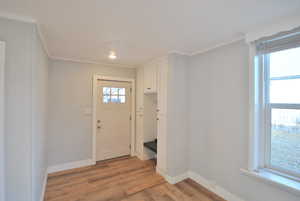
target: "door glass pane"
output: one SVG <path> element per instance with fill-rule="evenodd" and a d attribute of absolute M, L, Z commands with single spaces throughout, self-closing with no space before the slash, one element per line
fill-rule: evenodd
<path fill-rule="evenodd" d="M 110 101 L 110 96 L 108 95 L 104 95 L 103 98 L 103 103 L 109 103 Z"/>
<path fill-rule="evenodd" d="M 111 94 L 114 95 L 118 95 L 118 88 L 111 88 Z"/>
<path fill-rule="evenodd" d="M 300 89 L 300 79 L 289 79 L 285 80 L 271 80 L 270 83 L 270 102 L 273 103 L 300 103 L 300 94 L 298 89 Z M 300 65 L 299 68 L 300 70 Z"/>
<path fill-rule="evenodd" d="M 110 95 L 110 88 L 108 87 L 103 87 L 103 95 Z"/>
<path fill-rule="evenodd" d="M 119 96 L 119 102 L 121 103 L 125 103 L 125 101 L 126 97 L 124 96 Z"/>
<path fill-rule="evenodd" d="M 119 102 L 118 97 L 119 96 L 111 96 L 111 102 L 116 103 L 118 103 Z"/>
<path fill-rule="evenodd" d="M 125 95 L 125 88 L 119 88 L 119 95 Z"/>
<path fill-rule="evenodd" d="M 290 109 L 272 109 L 272 117 L 271 140 L 271 166 L 277 167 L 300 174 L 300 110 Z"/>
<path fill-rule="evenodd" d="M 300 47 L 296 48 L 294 48 L 276 52 L 270 54 L 270 67 L 271 65 L 270 72 L 270 76 L 273 77 L 278 77 L 296 75 L 300 75 Z"/>

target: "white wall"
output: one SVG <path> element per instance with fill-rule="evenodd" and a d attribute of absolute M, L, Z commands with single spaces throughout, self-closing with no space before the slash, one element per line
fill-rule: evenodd
<path fill-rule="evenodd" d="M 32 118 L 32 179 L 33 200 L 37 201 L 39 200 L 43 190 L 43 182 L 45 178 L 47 171 L 48 163 L 47 165 L 46 141 L 47 127 L 48 89 L 48 58 L 44 51 L 39 37 L 36 28 L 34 28 L 32 57 Z"/>
<path fill-rule="evenodd" d="M 297 201 L 300 199 L 296 195 L 280 190 L 276 187 L 260 182 L 247 176 L 241 174 L 240 168 L 247 168 L 248 150 L 249 111 L 248 60 L 248 46 L 242 41 L 240 41 L 202 54 L 191 57 L 188 79 L 189 97 L 188 96 L 190 137 L 189 144 L 190 150 L 189 154 L 190 162 L 190 170 L 196 173 L 248 201 Z"/>
<path fill-rule="evenodd" d="M 0 40 L 5 41 L 6 45 L 5 87 L 5 100 L 6 104 L 5 111 L 5 146 L 6 192 L 6 200 L 22 201 L 23 200 L 30 200 L 31 196 L 31 168 L 30 152 L 31 140 L 31 78 L 31 65 L 30 61 L 32 25 L 4 19 L 0 17 Z"/>
<path fill-rule="evenodd" d="M 91 114 L 85 114 L 85 109 L 91 109 L 92 105 L 92 76 L 97 73 L 106 76 L 113 76 L 131 78 L 135 78 L 135 69 L 125 68 L 120 68 L 109 66 L 105 66 L 59 61 L 51 61 L 49 72 L 49 110 L 48 145 L 48 165 L 51 166 L 77 161 L 91 159 L 92 157 L 92 118 Z"/>
<path fill-rule="evenodd" d="M 5 54 L 5 43 L 1 41 L 0 42 L 0 201 L 5 201 L 5 170 L 4 166 L 5 162 L 4 150 L 5 152 L 4 143 L 4 139 L 5 141 L 4 134 L 4 83 L 5 85 L 4 76 Z"/>
<path fill-rule="evenodd" d="M 167 151 L 167 174 L 170 176 L 175 176 L 183 174 L 188 170 L 188 130 L 187 125 L 188 119 L 188 112 L 187 99 L 188 97 L 187 84 L 188 58 L 189 57 L 177 54 L 170 54 L 168 59 L 169 61 L 168 84 L 167 89 L 167 139 L 166 143 Z"/>
<path fill-rule="evenodd" d="M 42 48 L 36 48 L 38 44 L 35 26 L 34 24 L 19 22 L 0 18 L 0 39 L 6 43 L 5 88 L 5 158 L 6 200 L 11 201 L 35 201 L 40 199 L 41 189 L 38 187 L 42 185 L 41 171 L 46 169 L 45 163 L 40 163 L 33 160 L 37 154 L 41 154 L 39 159 L 44 157 L 44 153 L 34 153 L 31 151 L 43 150 L 45 147 L 38 138 L 45 135 L 45 130 L 39 129 L 40 124 L 45 124 L 45 119 L 36 120 L 44 115 L 46 115 L 39 105 L 46 106 L 41 97 L 36 96 L 44 94 L 39 91 L 45 89 L 35 89 L 33 84 L 44 84 L 48 81 L 40 77 L 37 82 L 35 80 L 40 73 L 40 67 L 45 70 L 46 72 L 46 64 L 45 60 L 40 66 L 40 62 L 36 62 L 43 53 Z M 35 177 L 32 173 L 37 169 L 39 171 L 34 173 L 39 176 Z"/>

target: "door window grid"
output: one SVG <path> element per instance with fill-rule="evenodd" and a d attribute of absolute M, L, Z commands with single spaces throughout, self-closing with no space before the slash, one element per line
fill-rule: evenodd
<path fill-rule="evenodd" d="M 125 88 L 106 87 L 105 87 L 103 87 L 103 91 L 102 102 L 106 104 L 111 103 L 115 103 L 124 104 L 126 101 L 126 92 Z"/>

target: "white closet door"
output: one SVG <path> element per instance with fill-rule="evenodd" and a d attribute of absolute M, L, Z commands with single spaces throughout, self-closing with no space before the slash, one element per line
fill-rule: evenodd
<path fill-rule="evenodd" d="M 167 137 L 167 126 L 166 128 L 167 120 L 166 114 L 167 112 L 167 95 L 168 73 L 168 63 L 167 59 L 163 59 L 159 61 L 158 68 L 158 98 L 157 117 L 157 121 L 158 119 L 157 126 L 158 128 L 157 133 L 158 131 L 157 137 L 158 143 L 157 147 L 158 151 L 157 156 L 157 167 L 160 171 L 165 172 L 166 172 L 166 162 L 167 158 L 166 154 L 167 154 L 166 146 L 167 142 L 166 143 Z"/>
<path fill-rule="evenodd" d="M 136 150 L 137 154 L 140 159 L 143 159 L 143 155 L 144 143 L 143 145 L 144 139 L 144 128 L 143 124 L 144 106 L 144 78 L 143 80 L 144 74 L 144 70 L 143 68 L 139 68 L 138 70 L 137 68 L 137 74 L 136 101 Z"/>
<path fill-rule="evenodd" d="M 166 114 L 167 108 L 167 93 L 168 75 L 168 62 L 165 60 L 161 60 L 158 65 L 158 108 L 157 106 L 159 116 L 164 115 Z"/>
<path fill-rule="evenodd" d="M 156 62 L 154 62 L 147 64 L 144 68 L 144 93 L 156 93 L 157 91 L 157 66 Z"/>

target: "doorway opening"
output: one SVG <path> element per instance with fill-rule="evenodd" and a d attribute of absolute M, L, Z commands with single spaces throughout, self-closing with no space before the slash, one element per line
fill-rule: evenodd
<path fill-rule="evenodd" d="M 120 157 L 126 155 L 135 156 L 135 83 L 134 79 L 121 78 L 115 77 L 110 77 L 98 75 L 94 75 L 93 82 L 93 158 L 93 162 L 105 160 Z"/>

